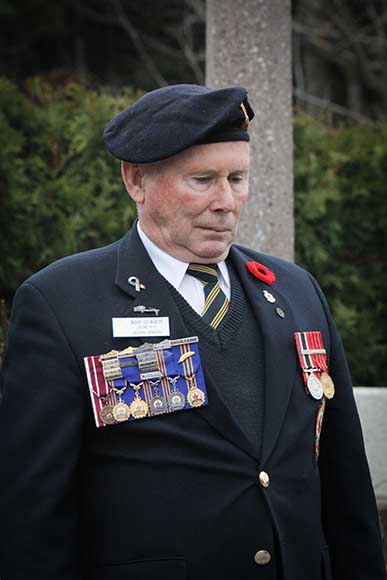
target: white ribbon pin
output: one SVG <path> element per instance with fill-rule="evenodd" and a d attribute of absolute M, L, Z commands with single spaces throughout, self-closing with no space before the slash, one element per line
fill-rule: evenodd
<path fill-rule="evenodd" d="M 137 292 L 139 292 L 143 289 L 144 291 L 146 288 L 146 286 L 140 282 L 139 278 L 135 277 L 136 276 L 132 276 L 128 278 L 128 281 L 129 285 L 133 286 Z"/>

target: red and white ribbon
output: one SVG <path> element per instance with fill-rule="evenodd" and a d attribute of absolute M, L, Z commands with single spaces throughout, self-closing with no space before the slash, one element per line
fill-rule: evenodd
<path fill-rule="evenodd" d="M 105 379 L 103 373 L 103 368 L 99 359 L 100 355 L 85 357 L 84 361 L 93 410 L 95 421 L 97 427 L 104 427 L 105 423 L 100 419 L 100 413 L 103 407 L 103 398 L 109 394 L 110 390 L 109 385 Z"/>
<path fill-rule="evenodd" d="M 324 347 L 322 336 L 320 331 L 309 331 L 305 332 L 298 332 L 294 333 L 299 361 L 302 369 L 305 386 L 307 389 L 307 381 L 309 376 L 313 371 L 319 379 L 322 372 L 328 372 L 327 359 L 326 351 Z"/>

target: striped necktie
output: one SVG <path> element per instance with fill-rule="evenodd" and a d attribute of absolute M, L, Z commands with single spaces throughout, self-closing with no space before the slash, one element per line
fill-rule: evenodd
<path fill-rule="evenodd" d="M 211 326 L 216 329 L 220 324 L 224 318 L 229 308 L 229 301 L 221 289 L 219 283 L 217 275 L 218 269 L 217 264 L 210 264 L 206 265 L 202 264 L 191 263 L 188 267 L 186 273 L 196 278 L 201 281 L 204 287 L 205 301 L 204 309 L 201 315 L 204 320 Z"/>

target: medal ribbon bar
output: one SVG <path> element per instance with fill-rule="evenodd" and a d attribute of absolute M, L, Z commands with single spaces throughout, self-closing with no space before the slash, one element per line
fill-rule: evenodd
<path fill-rule="evenodd" d="M 324 349 L 319 349 L 315 348 L 317 349 L 301 349 L 301 354 L 304 355 L 322 354 L 326 354 L 326 350 Z"/>
<path fill-rule="evenodd" d="M 306 387 L 308 379 L 311 373 L 317 373 L 318 379 L 322 372 L 328 373 L 327 358 L 326 351 L 323 344 L 322 336 L 320 331 L 308 331 L 304 332 L 296 332 L 294 334 L 299 360 L 303 373 L 304 382 Z"/>

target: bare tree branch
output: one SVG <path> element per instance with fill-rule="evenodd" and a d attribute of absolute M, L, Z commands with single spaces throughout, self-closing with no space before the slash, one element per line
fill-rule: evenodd
<path fill-rule="evenodd" d="M 293 32 L 304 35 L 306 37 L 309 44 L 314 47 L 323 58 L 331 62 L 345 67 L 352 63 L 354 59 L 352 53 L 341 53 L 334 49 L 335 44 L 334 40 L 341 38 L 337 35 L 333 36 L 329 39 L 326 37 L 322 38 L 320 34 L 315 30 L 293 20 Z"/>
<path fill-rule="evenodd" d="M 205 56 L 204 52 L 194 50 L 194 34 L 193 30 L 196 25 L 203 24 L 205 16 L 205 6 L 203 1 L 186 0 L 186 4 L 193 11 L 188 13 L 184 16 L 182 26 L 178 28 L 173 27 L 168 30 L 169 34 L 179 45 L 187 63 L 193 73 L 197 83 L 202 84 L 205 82 L 205 77 L 203 64 L 205 61 Z"/>
<path fill-rule="evenodd" d="M 177 40 L 182 48 L 184 55 L 194 74 L 197 84 L 204 84 L 204 73 L 202 68 L 199 63 L 198 56 L 199 55 L 195 54 L 191 47 L 188 43 L 184 43 L 181 38 L 177 35 Z"/>
<path fill-rule="evenodd" d="M 344 82 L 338 78 L 338 88 L 334 89 L 339 99 L 346 98 L 347 109 L 354 112 L 353 108 L 365 111 L 384 112 L 387 93 L 387 0 L 371 0 L 356 5 L 350 0 L 299 0 L 293 22 L 293 34 L 298 43 L 297 58 L 301 59 L 301 66 L 311 58 L 316 60 L 317 68 L 312 66 L 304 68 L 305 76 L 304 85 L 308 91 L 310 75 L 318 85 L 319 74 L 324 75 L 323 63 L 326 63 L 334 69 L 340 68 Z M 301 88 L 298 81 L 299 75 L 295 75 L 296 88 Z M 370 95 L 371 90 L 374 96 L 366 100 L 364 95 Z M 317 66 L 320 59 L 321 67 Z"/>
<path fill-rule="evenodd" d="M 301 90 L 297 88 L 293 90 L 293 95 L 298 99 L 302 101 L 315 106 L 324 111 L 328 111 L 351 119 L 363 124 L 365 124 L 376 127 L 377 125 L 372 119 L 339 105 L 312 95 L 308 94 Z"/>
<path fill-rule="evenodd" d="M 147 34 L 143 33 L 142 37 L 144 44 L 148 46 L 152 49 L 154 49 L 164 54 L 172 57 L 178 59 L 183 60 L 184 56 L 179 48 L 174 48 L 162 42 L 155 37 L 151 36 Z"/>
<path fill-rule="evenodd" d="M 108 11 L 99 12 L 82 2 L 77 2 L 77 9 L 81 13 L 85 15 L 90 21 L 103 24 L 117 24 L 117 17 L 112 17 Z M 64 0 L 68 4 L 74 6 L 74 0 Z"/>
<path fill-rule="evenodd" d="M 298 35 L 293 35 L 293 52 L 294 56 L 293 61 L 293 67 L 296 87 L 302 91 L 306 90 L 305 89 L 305 78 L 303 64 L 301 54 L 301 46 L 300 39 Z"/>
<path fill-rule="evenodd" d="M 337 11 L 333 11 L 331 16 L 333 21 L 346 38 L 353 51 L 356 56 L 363 75 L 370 87 L 374 90 L 378 92 L 381 96 L 385 96 L 387 91 L 386 79 L 382 77 L 382 79 L 377 75 L 372 74 L 369 64 L 369 59 L 363 45 L 354 39 L 353 31 L 348 24 L 349 16 L 347 9 L 343 8 L 342 4 L 333 0 L 337 8 Z M 340 16 L 339 10 L 345 11 Z"/>
<path fill-rule="evenodd" d="M 206 16 L 206 9 L 205 0 L 186 0 L 186 5 L 190 7 L 191 11 L 196 15 L 197 19 L 201 22 L 205 22 Z"/>
<path fill-rule="evenodd" d="M 131 23 L 123 8 L 122 4 L 120 0 L 109 0 L 116 12 L 117 18 L 117 22 L 129 36 L 136 50 L 150 75 L 160 87 L 165 86 L 168 84 L 166 80 L 159 71 L 152 58 L 148 54 L 140 35 L 136 29 Z"/>

